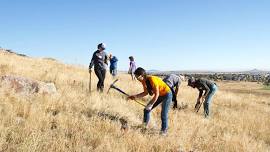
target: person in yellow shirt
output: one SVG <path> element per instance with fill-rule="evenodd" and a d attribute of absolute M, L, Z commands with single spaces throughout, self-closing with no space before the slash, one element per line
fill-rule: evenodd
<path fill-rule="evenodd" d="M 134 100 L 137 98 L 141 98 L 147 95 L 153 96 L 152 100 L 148 103 L 144 110 L 144 117 L 143 121 L 146 126 L 148 125 L 150 118 L 150 112 L 157 106 L 161 103 L 162 103 L 161 117 L 162 124 L 161 125 L 161 133 L 162 135 L 166 135 L 168 128 L 168 114 L 172 100 L 172 94 L 170 89 L 166 83 L 160 78 L 155 76 L 147 75 L 144 69 L 140 67 L 136 69 L 134 73 L 137 80 L 140 81 L 143 87 L 144 91 L 141 93 L 134 95 L 129 96 L 128 99 Z"/>

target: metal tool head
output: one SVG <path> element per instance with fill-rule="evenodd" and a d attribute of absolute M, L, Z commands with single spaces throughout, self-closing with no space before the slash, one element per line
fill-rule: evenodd
<path fill-rule="evenodd" d="M 110 86 L 107 92 L 107 95 L 109 93 L 110 89 L 116 87 L 114 85 L 118 80 L 117 78 Z"/>

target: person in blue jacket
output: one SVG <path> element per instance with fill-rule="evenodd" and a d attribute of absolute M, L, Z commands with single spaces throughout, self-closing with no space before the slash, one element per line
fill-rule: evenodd
<path fill-rule="evenodd" d="M 117 74 L 117 64 L 118 60 L 116 56 L 114 56 L 111 54 L 109 55 L 110 67 L 110 73 L 114 78 Z"/>

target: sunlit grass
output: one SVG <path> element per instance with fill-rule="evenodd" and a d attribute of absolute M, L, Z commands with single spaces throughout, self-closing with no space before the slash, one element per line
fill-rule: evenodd
<path fill-rule="evenodd" d="M 270 90 L 270 85 L 266 86 L 265 84 L 263 88 L 265 90 Z"/>
<path fill-rule="evenodd" d="M 19 57 L 15 55 L 6 54 L 0 52 L 1 75 L 8 74 L 23 76 L 47 82 L 54 82 L 60 95 L 54 97 L 39 95 L 35 95 L 32 97 L 23 97 L 6 90 L 0 89 L 0 151 L 118 151 L 161 151 L 229 151 L 233 152 L 237 151 L 264 152 L 269 151 L 270 147 L 270 106 L 269 96 L 249 93 L 258 87 L 256 83 L 226 83 L 218 82 L 219 90 L 213 100 L 212 111 L 212 118 L 209 120 L 203 119 L 202 110 L 196 114 L 193 109 L 198 94 L 197 90 L 187 87 L 185 82 L 182 83 L 178 100 L 188 105 L 187 109 L 175 111 L 170 110 L 169 117 L 169 133 L 167 137 L 163 137 L 159 136 L 158 132 L 160 128 L 160 108 L 155 109 L 152 114 L 148 131 L 142 133 L 138 126 L 142 123 L 143 107 L 132 101 L 127 101 L 124 96 L 113 90 L 108 94 L 100 94 L 95 91 L 89 94 L 88 89 L 89 75 L 87 69 L 59 63 L 57 61 Z M 131 81 L 130 76 L 125 74 L 118 75 L 119 81 L 116 85 L 129 94 L 139 93 L 142 89 L 141 85 L 137 82 Z M 121 118 L 127 120 L 130 130 L 121 130 Z M 105 91 L 107 91 L 109 84 L 114 80 L 108 74 Z M 94 90 L 97 79 L 93 74 L 92 89 Z M 248 93 L 239 91 L 247 89 Z M 149 97 L 143 100 L 149 100 Z"/>

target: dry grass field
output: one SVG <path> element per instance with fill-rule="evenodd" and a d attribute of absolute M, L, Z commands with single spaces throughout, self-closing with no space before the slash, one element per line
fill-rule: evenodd
<path fill-rule="evenodd" d="M 17 95 L 9 90 L 0 89 L 0 151 L 23 151 L 27 152 L 36 151 L 111 151 L 119 152 L 134 151 L 142 152 L 151 151 L 158 151 L 162 152 L 169 151 L 191 151 L 198 152 L 205 151 L 212 152 L 214 151 L 219 152 L 223 151 L 230 152 L 240 151 L 247 152 L 265 152 L 270 151 L 270 90 L 261 90 L 262 86 L 256 83 L 242 82 L 218 82 L 219 90 L 213 100 L 212 109 L 212 118 L 208 120 L 203 118 L 202 109 L 199 113 L 195 113 L 193 109 L 198 93 L 196 89 L 188 88 L 186 82 L 182 83 L 178 100 L 189 107 L 181 110 L 170 110 L 169 115 L 169 127 L 168 136 L 164 137 L 158 134 L 160 127 L 160 108 L 155 109 L 150 120 L 151 124 L 146 131 L 142 131 L 139 127 L 142 121 L 143 107 L 137 104 L 133 101 L 127 101 L 124 96 L 113 90 L 108 94 L 99 94 L 95 91 L 97 79 L 93 74 L 92 90 L 91 96 L 88 92 L 88 85 L 89 77 L 88 70 L 84 68 L 63 64 L 57 61 L 46 59 L 36 59 L 0 52 L 0 75 L 13 75 L 22 76 L 46 82 L 54 82 L 60 95 L 51 96 L 38 94 L 31 96 L 25 96 Z M 132 82 L 130 77 L 125 74 L 118 75 L 119 81 L 115 84 L 129 94 L 139 93 L 142 89 L 141 85 L 137 82 Z M 125 119 L 128 122 L 129 130 L 121 130 L 121 120 Z M 109 85 L 113 80 L 109 74 L 107 74 L 106 83 L 106 91 Z M 146 102 L 149 98 L 144 99 Z"/>

